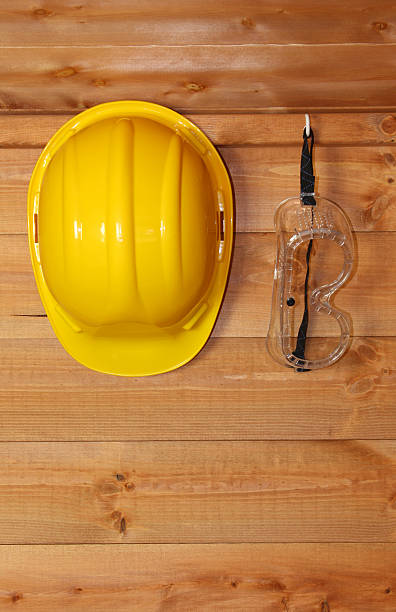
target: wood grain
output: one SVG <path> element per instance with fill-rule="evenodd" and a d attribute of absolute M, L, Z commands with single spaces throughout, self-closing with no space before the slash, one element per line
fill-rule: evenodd
<path fill-rule="evenodd" d="M 197 44 L 302 43 L 341 43 L 364 42 L 386 43 L 395 41 L 395 16 L 392 2 L 384 0 L 372 6 L 363 6 L 359 0 L 351 0 L 347 3 L 337 0 L 328 5 L 323 3 L 313 4 L 306 1 L 285 0 L 281 5 L 275 0 L 266 0 L 265 4 L 252 0 L 222 0 L 214 3 L 210 0 L 192 0 L 182 3 L 171 0 L 165 4 L 160 0 L 115 0 L 110 5 L 104 0 L 88 0 L 78 5 L 72 0 L 48 0 L 28 6 L 24 0 L 13 0 L 12 6 L 3 6 L 0 10 L 0 40 L 2 46 L 27 45 L 49 46 L 68 45 L 148 45 L 155 44 L 178 45 L 193 42 Z"/>
<path fill-rule="evenodd" d="M 133 542 L 156 543 L 221 542 L 338 542 L 396 541 L 396 441 L 292 442 L 172 442 L 135 443 L 16 443 L 0 444 L 0 543 L 86 543 Z"/>
<path fill-rule="evenodd" d="M 187 365 L 171 373 L 147 378 L 123 378 L 102 374 L 89 370 L 72 359 L 55 339 L 11 339 L 1 341 L 0 400 L 0 439 L 5 441 L 76 440 L 122 440 L 305 439 L 395 438 L 396 434 L 396 413 L 393 406 L 396 389 L 396 338 L 355 338 L 347 355 L 334 366 L 313 372 L 300 374 L 278 365 L 267 354 L 264 339 L 233 338 L 212 338 L 200 354 Z"/>
<path fill-rule="evenodd" d="M 355 336 L 394 336 L 396 327 L 396 290 L 394 280 L 396 276 L 396 232 L 369 232 L 355 234 L 356 244 L 356 260 L 352 277 L 337 293 L 334 301 L 337 307 L 349 313 L 353 321 L 353 332 Z M 266 336 L 270 319 L 274 263 L 276 248 L 276 238 L 274 234 L 237 234 L 235 241 L 234 258 L 228 287 L 223 307 L 215 329 L 215 336 L 255 337 Z M 337 277 L 343 265 L 341 250 L 334 245 L 326 251 L 325 245 L 319 244 L 311 259 L 310 272 L 310 287 L 318 287 L 331 281 Z M 323 315 L 316 315 L 311 314 L 309 336 L 339 336 L 340 330 L 334 319 Z M 300 252 L 300 266 L 295 277 L 298 292 L 295 296 L 297 308 L 302 306 L 303 301 L 306 266 L 304 258 L 306 250 Z"/>
<path fill-rule="evenodd" d="M 0 610 L 21 606 L 30 611 L 96 610 L 265 610 L 269 612 L 390 612 L 395 610 L 396 542 L 396 381 L 395 242 L 396 120 L 394 95 L 396 59 L 395 12 L 392 0 L 364 7 L 360 1 L 325 3 L 221 0 L 149 1 L 41 0 L 32 5 L 16 0 L 0 5 L 0 338 Z M 188 114 L 219 147 L 234 180 L 238 232 L 233 269 L 226 300 L 212 338 L 194 361 L 174 372 L 145 379 L 113 377 L 88 370 L 72 359 L 55 339 L 36 292 L 26 245 L 26 192 L 33 165 L 49 137 L 75 112 L 113 99 L 143 99 L 158 102 Z M 317 144 L 315 163 L 319 192 L 343 205 L 357 231 L 358 268 L 336 303 L 353 315 L 355 336 L 348 354 L 333 367 L 300 375 L 278 365 L 267 356 L 264 338 L 268 325 L 274 251 L 273 214 L 279 201 L 298 192 L 301 129 L 306 111 L 310 111 Z M 326 324 L 311 329 L 318 346 L 329 347 L 333 330 Z M 318 251 L 311 281 L 317 283 L 324 263 Z M 334 274 L 339 262 L 332 255 L 327 270 Z"/>
<path fill-rule="evenodd" d="M 0 106 L 6 111 L 20 109 L 79 110 L 101 102 L 119 99 L 137 99 L 150 100 L 173 107 L 180 111 L 250 111 L 267 109 L 317 111 L 341 109 L 367 110 L 395 108 L 393 89 L 395 85 L 396 54 L 392 52 L 394 42 L 388 45 L 368 44 L 263 45 L 259 44 L 216 46 L 185 45 L 179 46 L 103 47 L 4 47 L 0 56 Z"/>
<path fill-rule="evenodd" d="M 392 544 L 208 544 L 204 545 L 114 545 L 48 546 L 5 546 L 1 547 L 0 568 L 2 579 L 1 604 L 5 609 L 12 609 L 14 603 L 30 612 L 52 611 L 61 612 L 65 610 L 107 612 L 112 609 L 118 612 L 170 610 L 180 611 L 191 610 L 207 611 L 240 610 L 275 612 L 348 612 L 360 610 L 366 612 L 394 612 L 396 604 L 394 590 L 396 549 Z"/>
<path fill-rule="evenodd" d="M 352 279 L 336 295 L 335 304 L 352 315 L 355 336 L 393 336 L 396 328 L 396 289 L 394 280 L 396 275 L 396 232 L 370 232 L 357 234 L 357 261 Z M 224 337 L 265 337 L 269 326 L 276 242 L 274 234 L 238 234 L 235 239 L 235 247 L 230 279 L 222 309 L 213 334 Z M 0 289 L 2 296 L 0 307 L 0 337 L 54 338 L 49 322 L 41 317 L 45 312 L 37 291 L 31 265 L 26 236 L 20 235 L 2 235 L 0 239 L 0 257 L 2 264 L 0 271 Z M 312 287 L 319 286 L 336 278 L 342 266 L 342 252 L 331 242 L 326 253 L 321 243 L 312 256 L 310 276 Z M 311 317 L 309 336 L 339 337 L 339 328 L 334 319 L 320 314 Z M 306 263 L 302 262 L 296 278 L 300 293 L 296 295 L 296 309 L 301 304 Z M 386 253 L 386 266 L 382 263 Z"/>
<path fill-rule="evenodd" d="M 354 229 L 358 231 L 385 230 L 396 230 L 396 154 L 393 146 L 386 145 L 375 147 L 318 147 L 315 154 L 315 168 L 318 190 L 320 194 L 339 203 L 350 217 Z M 299 194 L 299 166 L 301 154 L 301 145 L 290 146 L 222 147 L 220 151 L 228 167 L 235 191 L 236 225 L 239 232 L 252 232 L 273 231 L 273 219 L 276 208 L 283 199 Z M 26 233 L 26 202 L 28 185 L 32 171 L 40 153 L 38 149 L 0 149 L 0 233 Z"/>
<path fill-rule="evenodd" d="M 396 217 L 394 213 L 396 201 L 396 159 L 393 147 L 318 147 L 314 155 L 315 173 L 317 177 L 315 188 L 319 194 L 340 204 L 348 215 L 355 230 L 391 230 L 396 228 Z M 276 149 L 269 147 L 234 147 L 221 150 L 231 175 L 235 191 L 237 226 L 238 231 L 273 231 L 273 214 L 281 201 L 300 192 L 299 177 L 300 146 L 288 147 L 284 146 Z"/>
<path fill-rule="evenodd" d="M 302 113 L 285 114 L 263 113 L 259 114 L 245 113 L 205 114 L 192 113 L 185 115 L 203 130 L 216 145 L 228 146 L 243 145 L 262 145 L 271 146 L 275 152 L 279 145 L 294 145 L 301 146 L 302 129 L 305 125 L 305 117 Z M 315 130 L 315 142 L 317 146 L 383 145 L 396 143 L 396 115 L 391 113 L 374 113 L 370 112 L 352 113 L 333 113 L 311 113 L 311 123 Z M 45 146 L 48 141 L 62 125 L 76 114 L 71 112 L 67 114 L 0 114 L 0 148 L 40 148 Z"/>

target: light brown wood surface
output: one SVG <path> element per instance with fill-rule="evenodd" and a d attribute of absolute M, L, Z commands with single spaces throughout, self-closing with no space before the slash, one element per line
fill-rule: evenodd
<path fill-rule="evenodd" d="M 80 110 L 105 101 L 121 99 L 140 99 L 158 102 L 182 111 L 236 111 L 241 112 L 274 109 L 280 110 L 377 109 L 395 109 L 394 91 L 396 80 L 396 43 L 382 44 L 373 43 L 296 45 L 292 44 L 198 45 L 194 43 L 179 46 L 161 45 L 118 47 L 53 46 L 50 50 L 42 47 L 4 47 L 0 55 L 0 106 L 5 110 Z"/>
<path fill-rule="evenodd" d="M 148 378 L 120 378 L 91 371 L 74 361 L 64 350 L 56 339 L 2 339 L 2 367 L 0 371 L 0 440 L 132 440 L 279 439 L 394 438 L 396 434 L 396 413 L 394 406 L 396 387 L 396 338 L 356 338 L 346 356 L 331 368 L 300 374 L 276 364 L 267 354 L 264 338 L 212 338 L 200 354 L 189 364 L 171 373 Z"/>
<path fill-rule="evenodd" d="M 386 44 L 395 41 L 395 22 L 394 6 L 391 0 L 387 0 L 371 5 L 364 5 L 358 0 L 333 0 L 331 4 L 304 1 L 284 0 L 281 5 L 277 0 L 260 1 L 246 0 L 242 3 L 238 0 L 188 0 L 182 3 L 172 0 L 119 0 L 110 3 L 105 0 L 86 0 L 79 5 L 73 0 L 49 0 L 30 5 L 24 0 L 13 0 L 12 4 L 0 7 L 1 46 L 28 45 L 42 46 L 75 45 L 150 45 L 154 44 L 177 45 L 190 43 L 192 39 L 198 44 L 242 45 L 251 43 L 304 44 L 319 43 L 323 44 L 367 42 Z"/>
<path fill-rule="evenodd" d="M 185 116 L 200 127 L 217 146 L 246 145 L 269 145 L 275 154 L 277 145 L 301 147 L 302 130 L 305 124 L 305 116 L 300 113 L 277 114 L 268 112 L 259 114 L 245 113 L 202 114 L 194 112 Z M 315 141 L 317 146 L 344 146 L 380 145 L 396 143 L 396 115 L 392 113 L 356 112 L 350 113 L 330 112 L 310 114 L 311 121 L 315 128 Z M 14 111 L 18 114 L 0 113 L 0 148 L 43 148 L 49 140 L 62 125 L 77 114 L 72 112 L 59 114 L 32 114 Z"/>
<path fill-rule="evenodd" d="M 396 541 L 396 441 L 360 441 L 282 442 L 256 441 L 81 443 L 8 443 L 0 445 L 0 530 L 2 543 L 31 543 L 236 542 L 321 542 Z"/>
<path fill-rule="evenodd" d="M 356 234 L 357 262 L 351 281 L 337 293 L 335 301 L 338 307 L 350 313 L 353 318 L 354 336 L 393 336 L 396 326 L 396 232 L 368 232 Z M 236 235 L 232 270 L 225 300 L 214 331 L 214 336 L 237 337 L 263 337 L 267 334 L 270 316 L 274 261 L 276 253 L 275 234 L 252 233 Z M 0 306 L 0 337 L 40 337 L 53 338 L 53 333 L 49 324 L 36 316 L 46 315 L 32 275 L 26 235 L 0 235 L 0 257 L 2 264 L 0 271 L 0 288 L 2 299 Z M 311 286 L 319 286 L 336 278 L 342 266 L 341 251 L 336 246 L 327 252 L 319 247 L 311 262 Z M 339 336 L 339 325 L 326 315 L 318 315 L 311 320 L 310 336 Z M 305 277 L 305 269 L 302 265 L 296 279 L 303 285 Z M 386 266 L 383 260 L 386 253 Z"/>
<path fill-rule="evenodd" d="M 32 3 L 16 0 L 0 4 L 0 611 L 20 608 L 31 612 L 164 610 L 253 610 L 269 612 L 393 612 L 396 608 L 396 332 L 396 197 L 395 8 L 393 0 L 364 4 L 359 0 L 333 2 L 229 0 L 210 1 L 49 0 Z M 185 113 L 212 138 L 228 166 L 235 190 L 236 226 L 234 261 L 224 306 L 209 342 L 192 362 L 174 372 L 146 379 L 113 377 L 88 370 L 71 358 L 55 338 L 36 290 L 28 254 L 26 230 L 26 194 L 31 172 L 43 146 L 65 121 L 94 104 L 118 99 L 142 99 L 164 104 Z M 272 218 L 279 201 L 298 193 L 301 137 L 306 111 L 310 111 L 316 139 L 315 168 L 319 193 L 339 203 L 351 218 L 359 254 L 352 279 L 336 297 L 336 305 L 352 313 L 355 336 L 348 354 L 331 368 L 298 374 L 273 362 L 264 347 L 270 312 L 275 241 Z M 326 263 L 318 249 L 314 255 L 310 281 L 318 283 L 325 273 L 334 276 L 340 263 L 335 251 Z M 311 330 L 316 346 L 333 347 L 336 331 L 327 321 Z"/>
<path fill-rule="evenodd" d="M 356 231 L 386 230 L 396 230 L 396 148 L 390 144 L 375 146 L 318 146 L 315 155 L 316 171 L 318 175 L 317 187 L 320 194 L 339 203 L 347 212 Z M 239 232 L 264 232 L 273 231 L 273 219 L 275 211 L 280 202 L 299 193 L 299 166 L 301 145 L 288 146 L 271 142 L 264 146 L 220 146 L 220 151 L 230 171 L 235 192 L 236 226 Z M 26 193 L 31 174 L 41 149 L 9 148 L 0 149 L 0 233 L 26 233 Z M 300 116 L 295 121 L 295 132 L 300 133 L 303 121 Z M 230 120 L 227 133 L 232 132 L 234 122 Z M 342 130 L 342 123 L 337 124 Z M 29 129 L 28 122 L 25 129 Z"/>
<path fill-rule="evenodd" d="M 113 610 L 121 612 L 156 610 L 198 611 L 239 610 L 278 612 L 364 612 L 393 612 L 395 608 L 395 545 L 383 544 L 301 544 L 139 545 L 1 546 L 0 569 L 2 580 L 0 603 L 4 610 L 21 609 L 36 612 L 47 610 L 54 612 L 94 610 L 98 612 Z"/>

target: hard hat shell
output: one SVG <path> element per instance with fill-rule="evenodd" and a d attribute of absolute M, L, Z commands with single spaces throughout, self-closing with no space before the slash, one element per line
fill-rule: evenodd
<path fill-rule="evenodd" d="M 173 370 L 191 360 L 201 349 L 209 337 L 220 308 L 227 281 L 233 241 L 233 205 L 231 183 L 225 167 L 214 146 L 198 127 L 176 112 L 155 104 L 138 101 L 121 101 L 102 104 L 83 112 L 66 123 L 51 139 L 41 154 L 31 177 L 28 196 L 28 230 L 31 258 L 39 292 L 53 329 L 65 349 L 78 361 L 95 370 L 124 376 L 144 376 Z"/>

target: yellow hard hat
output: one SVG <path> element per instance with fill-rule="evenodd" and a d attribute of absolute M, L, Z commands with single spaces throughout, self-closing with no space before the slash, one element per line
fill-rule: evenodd
<path fill-rule="evenodd" d="M 28 196 L 28 227 L 30 250 L 35 276 L 41 298 L 54 331 L 66 350 L 77 360 L 88 367 L 102 372 L 130 376 L 144 376 L 173 370 L 191 360 L 201 349 L 209 337 L 220 308 L 227 280 L 232 247 L 233 207 L 231 184 L 223 162 L 209 139 L 192 123 L 176 112 L 155 104 L 137 101 L 121 101 L 99 105 L 83 112 L 66 123 L 51 139 L 43 151 L 32 174 Z"/>

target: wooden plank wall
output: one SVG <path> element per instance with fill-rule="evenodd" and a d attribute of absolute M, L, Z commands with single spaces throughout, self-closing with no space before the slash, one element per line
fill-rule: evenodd
<path fill-rule="evenodd" d="M 356 0 L 341 2 L 206 0 L 139 0 L 41 0 L 4 2 L 0 2 L 0 474 L 0 610 L 11 610 L 14 604 L 28 611 L 232 610 L 389 612 L 396 610 L 396 333 L 396 101 L 396 14 L 393 0 L 368 5 Z M 33 166 L 47 140 L 72 114 L 100 102 L 123 98 L 152 100 L 188 114 L 217 145 L 231 173 L 235 189 L 237 229 L 235 253 L 226 299 L 211 340 L 191 363 L 175 372 L 147 379 L 109 377 L 83 368 L 65 353 L 52 332 L 36 290 L 28 253 L 26 231 L 26 192 Z M 334 367 L 298 376 L 272 362 L 265 351 L 275 248 L 272 217 L 279 201 L 298 192 L 298 171 L 304 111 L 310 111 L 317 144 L 315 163 L 321 194 L 341 203 L 353 222 L 358 250 L 358 268 L 336 302 L 353 316 L 355 337 L 350 352 Z"/>

